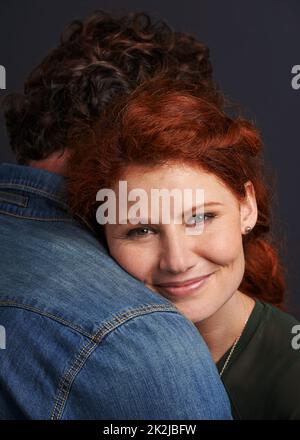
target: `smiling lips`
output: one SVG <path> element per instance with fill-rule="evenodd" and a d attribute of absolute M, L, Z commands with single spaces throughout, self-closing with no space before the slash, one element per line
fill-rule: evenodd
<path fill-rule="evenodd" d="M 182 283 L 177 282 L 163 283 L 155 285 L 160 289 L 158 290 L 160 290 L 171 295 L 176 296 L 183 296 L 192 293 L 204 285 L 207 280 L 212 274 L 213 273 L 210 274 L 196 278 L 190 280 Z"/>

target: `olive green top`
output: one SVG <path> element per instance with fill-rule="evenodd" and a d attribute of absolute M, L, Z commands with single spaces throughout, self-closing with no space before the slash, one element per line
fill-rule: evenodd
<path fill-rule="evenodd" d="M 243 332 L 222 375 L 222 380 L 228 393 L 232 407 L 233 417 L 237 419 L 251 420 L 258 419 L 279 419 L 283 420 L 292 419 L 300 420 L 300 349 L 292 348 L 292 339 L 298 335 L 292 333 L 292 328 L 299 323 L 294 317 L 266 303 L 256 300 L 256 303 Z M 230 352 L 230 348 L 217 363 L 217 367 L 220 372 Z M 296 347 L 300 345 L 298 336 L 297 343 L 293 343 Z M 297 330 L 299 335 L 300 326 Z"/>

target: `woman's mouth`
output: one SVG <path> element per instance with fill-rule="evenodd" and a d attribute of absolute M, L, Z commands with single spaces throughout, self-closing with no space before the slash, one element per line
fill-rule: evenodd
<path fill-rule="evenodd" d="M 204 286 L 209 278 L 213 273 L 180 283 L 171 283 L 173 282 L 168 283 L 156 284 L 155 286 L 159 291 L 159 292 L 174 296 L 184 296 L 193 293 Z"/>

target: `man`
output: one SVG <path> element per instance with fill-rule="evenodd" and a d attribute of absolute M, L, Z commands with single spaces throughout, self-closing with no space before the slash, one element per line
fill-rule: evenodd
<path fill-rule="evenodd" d="M 19 165 L 4 164 L 0 168 L 0 230 L 1 250 L 0 273 L 0 323 L 6 331 L 6 349 L 1 351 L 0 388 L 0 418 L 8 419 L 231 419 L 229 402 L 207 348 L 195 327 L 181 315 L 173 305 L 125 273 L 108 255 L 91 231 L 70 215 L 64 191 L 64 177 L 70 152 L 65 148 L 69 133 L 82 119 L 93 120 L 99 117 L 107 105 L 119 96 L 132 90 L 139 84 L 158 73 L 199 82 L 204 87 L 214 87 L 207 50 L 203 45 L 187 35 L 172 32 L 164 23 L 154 22 L 145 14 L 116 18 L 100 11 L 85 20 L 72 23 L 63 34 L 59 46 L 48 55 L 27 79 L 24 96 L 12 96 L 7 100 L 6 119 L 12 147 Z M 221 100 L 216 87 L 216 100 Z"/>

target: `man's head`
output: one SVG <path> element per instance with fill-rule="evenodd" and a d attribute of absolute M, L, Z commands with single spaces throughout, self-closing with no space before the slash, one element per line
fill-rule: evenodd
<path fill-rule="evenodd" d="M 54 171 L 58 159 L 60 168 L 66 157 L 64 151 L 67 144 L 69 131 L 82 121 L 93 121 L 99 117 L 107 105 L 119 96 L 130 92 L 143 82 L 157 74 L 164 74 L 172 78 L 185 79 L 194 83 L 200 83 L 215 90 L 215 98 L 221 102 L 221 97 L 212 78 L 212 71 L 207 48 L 193 37 L 187 34 L 172 31 L 165 22 L 152 20 L 147 14 L 138 13 L 116 18 L 102 11 L 98 11 L 82 21 L 75 21 L 68 25 L 62 34 L 60 42 L 32 72 L 25 83 L 23 95 L 10 94 L 5 101 L 5 116 L 11 147 L 15 154 L 18 163 L 48 168 L 50 158 L 53 162 Z"/>

